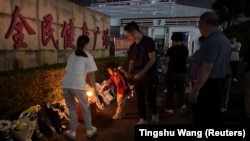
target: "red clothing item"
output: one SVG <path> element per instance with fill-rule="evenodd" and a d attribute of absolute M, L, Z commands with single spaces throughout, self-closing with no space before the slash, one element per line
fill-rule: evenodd
<path fill-rule="evenodd" d="M 122 94 L 124 94 L 128 93 L 129 89 L 129 88 L 126 78 L 123 74 L 118 71 L 117 70 L 117 74 L 115 75 L 110 75 L 110 78 L 109 78 L 106 86 L 104 86 L 103 91 L 105 91 L 109 89 L 113 84 L 116 88 L 117 93 Z"/>

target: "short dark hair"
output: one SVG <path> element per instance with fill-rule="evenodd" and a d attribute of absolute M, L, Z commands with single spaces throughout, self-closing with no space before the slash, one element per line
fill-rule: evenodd
<path fill-rule="evenodd" d="M 199 38 L 199 42 L 202 42 L 203 43 L 205 39 L 205 36 L 200 36 Z"/>
<path fill-rule="evenodd" d="M 173 36 L 172 34 L 171 39 L 173 41 L 177 41 L 175 42 L 179 41 L 183 41 L 183 34 L 179 32 L 175 32 L 177 33 L 173 33 Z"/>
<path fill-rule="evenodd" d="M 106 64 L 106 68 L 109 69 L 115 70 L 117 67 L 117 66 L 114 62 L 110 62 Z"/>
<path fill-rule="evenodd" d="M 124 31 L 132 32 L 133 31 L 140 31 L 139 25 L 133 21 L 134 22 L 129 23 L 124 27 Z"/>
<path fill-rule="evenodd" d="M 235 38 L 237 38 L 236 35 L 232 35 L 231 34 L 230 39 Z"/>
<path fill-rule="evenodd" d="M 207 12 L 203 13 L 200 17 L 200 21 L 203 21 L 209 25 L 214 26 L 218 26 L 220 24 L 220 20 L 218 14 L 215 12 Z"/>

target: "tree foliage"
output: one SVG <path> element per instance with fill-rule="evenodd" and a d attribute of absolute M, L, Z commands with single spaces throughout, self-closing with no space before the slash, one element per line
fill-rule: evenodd
<path fill-rule="evenodd" d="M 249 0 L 216 0 L 212 5 L 212 9 L 216 11 L 220 17 L 221 22 L 224 23 L 227 23 L 227 27 L 231 27 L 234 23 L 239 17 L 240 16 L 250 16 L 250 4 Z M 226 26 L 223 23 L 223 28 Z"/>
<path fill-rule="evenodd" d="M 240 57 L 243 57 L 245 55 L 246 49 L 250 47 L 249 44 L 250 46 L 250 30 L 249 25 L 250 27 L 250 21 L 246 21 L 239 24 L 235 25 L 234 25 L 229 28 L 227 28 L 223 31 L 228 37 L 232 36 L 236 36 L 238 41 L 241 42 L 242 46 L 241 50 L 240 51 Z"/>

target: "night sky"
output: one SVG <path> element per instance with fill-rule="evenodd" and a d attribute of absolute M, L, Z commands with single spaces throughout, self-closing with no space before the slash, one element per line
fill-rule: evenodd
<path fill-rule="evenodd" d="M 90 5 L 92 1 L 93 0 L 68 0 L 71 1 L 80 5 L 86 6 L 90 6 Z"/>

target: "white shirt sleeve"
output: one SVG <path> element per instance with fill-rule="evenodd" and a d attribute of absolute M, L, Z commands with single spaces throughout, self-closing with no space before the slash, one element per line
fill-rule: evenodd
<path fill-rule="evenodd" d="M 242 43 L 238 42 L 238 47 L 241 48 L 241 44 Z"/>
<path fill-rule="evenodd" d="M 95 62 L 91 54 L 88 54 L 88 55 L 87 70 L 86 68 L 87 72 L 92 72 L 97 70 L 97 67 Z"/>

